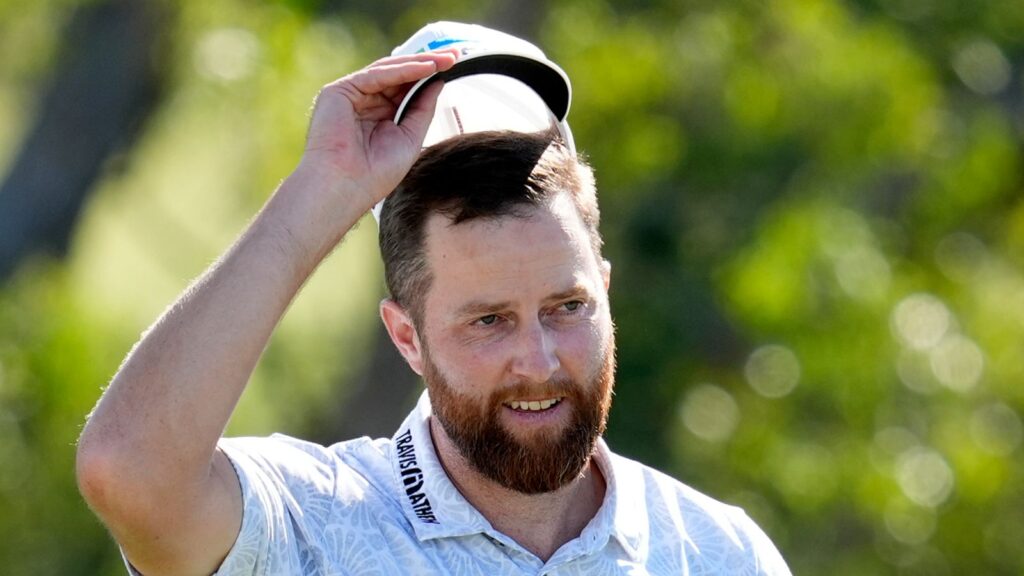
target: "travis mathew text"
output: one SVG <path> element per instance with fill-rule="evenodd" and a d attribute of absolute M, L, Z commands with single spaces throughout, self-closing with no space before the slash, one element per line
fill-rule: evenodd
<path fill-rule="evenodd" d="M 426 523 L 437 524 L 439 523 L 434 514 L 429 500 L 422 490 L 424 485 L 423 474 L 417 463 L 414 444 L 412 439 L 411 430 L 407 430 L 397 438 L 395 446 L 398 457 L 399 468 L 406 494 L 417 517 Z"/>

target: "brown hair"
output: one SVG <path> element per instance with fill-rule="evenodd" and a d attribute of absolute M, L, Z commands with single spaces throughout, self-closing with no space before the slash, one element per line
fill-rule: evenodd
<path fill-rule="evenodd" d="M 417 325 L 422 324 L 423 301 L 432 281 L 424 251 L 426 221 L 435 212 L 448 217 L 453 225 L 481 218 L 525 217 L 527 208 L 542 205 L 560 192 L 568 192 L 588 232 L 596 256 L 600 257 L 602 242 L 598 229 L 599 214 L 592 168 L 573 154 L 554 133 L 529 134 L 502 131 L 472 133 L 447 140 L 424 150 L 400 184 L 384 203 L 380 219 L 379 240 L 385 271 L 385 280 L 391 298 L 408 311 Z"/>

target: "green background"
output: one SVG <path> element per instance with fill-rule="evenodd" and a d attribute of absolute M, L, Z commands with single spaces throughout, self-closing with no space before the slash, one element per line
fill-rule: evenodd
<path fill-rule="evenodd" d="M 1024 177 L 1024 2 L 1017 0 L 520 1 L 199 1 L 1 0 L 0 10 L 0 195 L 37 199 L 16 177 L 18 162 L 36 162 L 55 173 L 64 168 L 53 146 L 99 136 L 70 125 L 50 148 L 28 148 L 59 101 L 99 115 L 105 95 L 128 93 L 127 81 L 62 91 L 91 47 L 113 36 L 102 25 L 122 21 L 135 39 L 98 65 L 117 70 L 122 58 L 141 55 L 149 78 L 133 114 L 81 186 L 82 203 L 47 240 L 17 254 L 0 280 L 0 565 L 4 574 L 122 574 L 117 548 L 77 494 L 73 473 L 75 442 L 87 413 L 137 337 L 233 239 L 300 157 L 311 102 L 320 86 L 383 55 L 427 21 L 449 19 L 482 22 L 533 39 L 570 74 L 575 92 L 569 117 L 578 145 L 596 167 L 619 344 L 619 380 L 607 439 L 614 449 L 667 471 L 690 485 L 747 509 L 777 543 L 796 574 L 879 575 L 1024 574 L 1024 428 Z M 229 428 L 231 434 L 282 432 L 328 442 L 348 436 L 346 406 L 373 394 L 383 373 L 392 386 L 369 418 L 380 426 L 354 433 L 386 433 L 416 395 L 400 365 L 389 364 L 375 314 L 383 286 L 373 222 L 364 221 L 316 273 L 278 329 Z"/>

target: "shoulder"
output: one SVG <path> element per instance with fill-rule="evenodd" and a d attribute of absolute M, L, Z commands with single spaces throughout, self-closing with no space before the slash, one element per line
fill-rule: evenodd
<path fill-rule="evenodd" d="M 367 438 L 360 438 L 327 446 L 281 434 L 274 434 L 266 437 L 242 437 L 224 438 L 219 441 L 218 447 L 232 459 L 250 461 L 258 465 L 284 468 L 289 470 L 310 472 L 318 470 L 324 472 L 344 466 L 346 460 L 363 456 L 367 448 L 373 446 L 374 442 Z"/>
<path fill-rule="evenodd" d="M 353 495 L 364 495 L 369 487 L 375 487 L 389 480 L 390 462 L 388 454 L 388 440 L 372 440 L 365 437 L 326 446 L 280 434 L 267 437 L 243 437 L 222 439 L 217 446 L 226 454 L 237 472 L 245 493 L 258 488 L 290 493 L 298 501 L 320 497 L 328 497 L 351 501 Z"/>
<path fill-rule="evenodd" d="M 764 532 L 741 508 L 724 503 L 687 485 L 660 471 L 630 459 L 612 453 L 611 459 L 616 476 L 622 483 L 620 488 L 643 499 L 632 504 L 645 512 L 649 541 L 653 553 L 659 549 L 664 553 L 681 548 L 687 564 L 714 562 L 746 567 L 740 573 L 762 574 L 774 576 L 788 576 L 790 573 L 775 546 Z"/>
<path fill-rule="evenodd" d="M 218 446 L 231 452 L 263 458 L 269 462 L 295 460 L 305 462 L 318 461 L 322 463 L 335 463 L 340 459 L 379 456 L 385 458 L 390 439 L 379 439 L 375 440 L 365 437 L 339 442 L 328 446 L 279 433 L 268 436 L 256 437 L 225 437 L 218 442 Z"/>
<path fill-rule="evenodd" d="M 611 460 L 616 478 L 620 483 L 621 489 L 637 494 L 643 494 L 643 503 L 652 522 L 679 523 L 709 522 L 727 531 L 734 529 L 738 515 L 746 516 L 741 509 L 721 502 L 652 467 L 616 454 L 611 454 Z"/>

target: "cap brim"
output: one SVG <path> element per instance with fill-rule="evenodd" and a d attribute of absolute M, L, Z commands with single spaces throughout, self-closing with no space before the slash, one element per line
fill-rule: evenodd
<path fill-rule="evenodd" d="M 488 54 L 476 54 L 464 57 L 455 63 L 452 68 L 435 74 L 416 83 L 409 91 L 398 108 L 394 121 L 400 123 L 410 103 L 430 84 L 437 81 L 450 82 L 463 77 L 481 74 L 496 74 L 516 79 L 528 86 L 541 98 L 558 122 L 563 122 L 568 114 L 571 97 L 570 86 L 567 75 L 558 67 L 552 63 L 543 62 L 535 58 L 508 53 L 492 53 Z"/>

